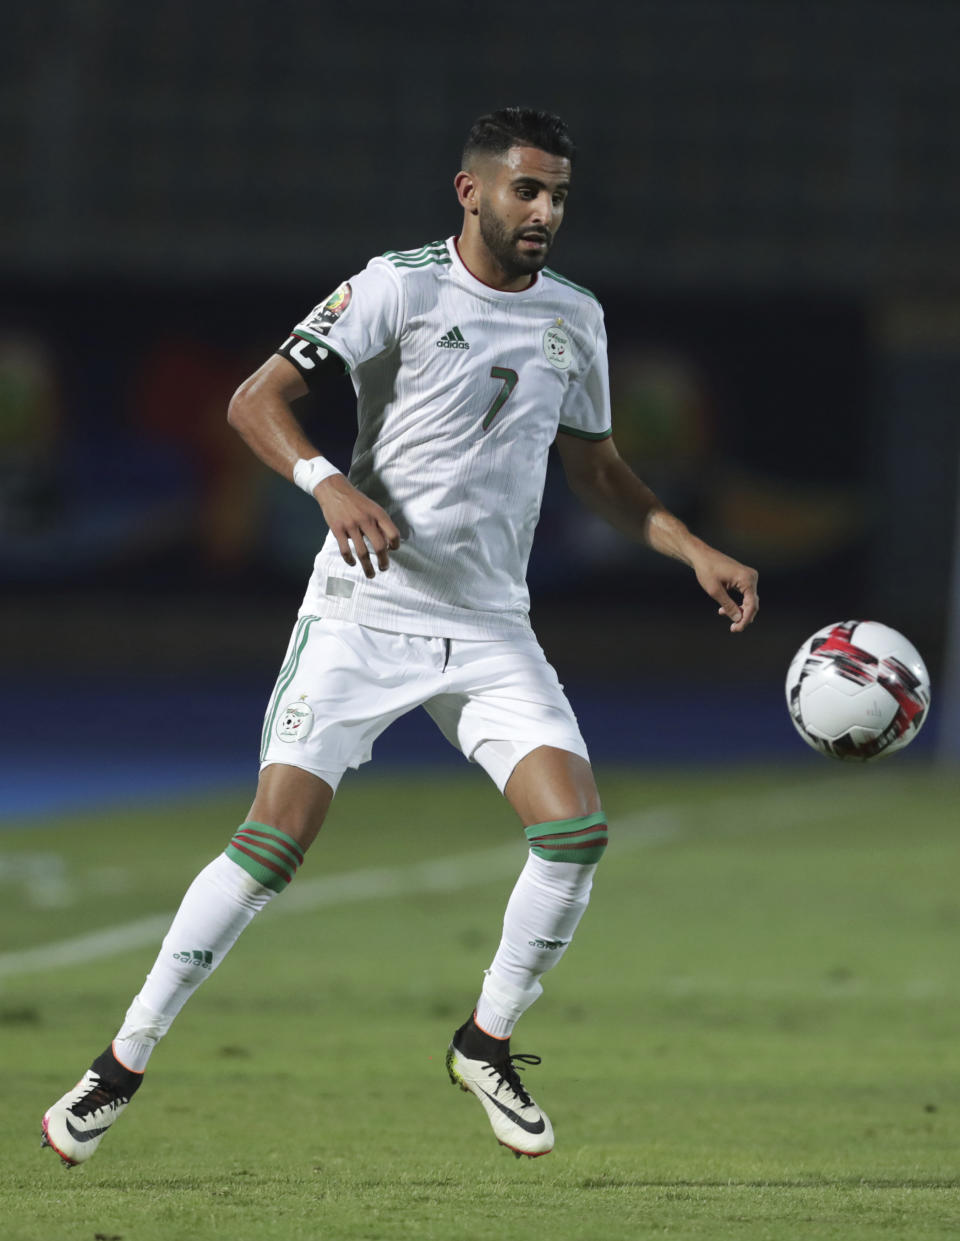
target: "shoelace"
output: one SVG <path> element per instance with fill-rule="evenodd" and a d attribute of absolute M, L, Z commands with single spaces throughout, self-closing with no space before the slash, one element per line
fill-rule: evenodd
<path fill-rule="evenodd" d="M 69 1112 L 77 1118 L 83 1118 L 105 1107 L 118 1103 L 126 1103 L 130 1101 L 121 1091 L 111 1087 L 103 1078 L 98 1078 L 97 1085 L 91 1088 L 82 1099 L 70 1107 Z"/>
<path fill-rule="evenodd" d="M 488 1062 L 488 1068 L 499 1076 L 500 1080 L 494 1093 L 498 1093 L 504 1082 L 514 1091 L 524 1107 L 533 1106 L 532 1099 L 520 1080 L 518 1073 L 518 1067 L 534 1066 L 541 1064 L 541 1057 L 533 1054 L 521 1053 L 513 1053 L 506 1059 L 495 1064 Z"/>

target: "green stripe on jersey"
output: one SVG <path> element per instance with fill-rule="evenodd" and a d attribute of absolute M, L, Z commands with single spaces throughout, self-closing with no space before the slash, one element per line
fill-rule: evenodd
<path fill-rule="evenodd" d="M 606 848 L 608 839 L 606 819 L 602 811 L 588 816 L 533 825 L 525 829 L 531 852 L 545 860 L 578 864 L 591 864 L 599 862 Z"/>
<path fill-rule="evenodd" d="M 389 251 L 382 255 L 392 261 L 415 262 L 432 257 L 449 257 L 445 246 L 429 246 L 418 250 L 401 252 Z"/>
<path fill-rule="evenodd" d="M 396 259 L 388 259 L 396 268 L 420 268 L 432 265 L 452 265 L 449 256 L 432 255 L 416 261 L 403 261 Z"/>
<path fill-rule="evenodd" d="M 546 267 L 542 269 L 542 274 L 596 301 L 600 300 L 590 290 L 560 275 L 552 269 Z"/>
<path fill-rule="evenodd" d="M 396 267 L 415 267 L 426 266 L 434 263 L 449 264 L 451 260 L 445 242 L 437 241 L 426 244 L 418 249 L 402 251 L 389 250 L 382 255 Z"/>
<path fill-rule="evenodd" d="M 557 426 L 559 432 L 588 440 L 595 441 L 602 440 L 608 438 L 612 435 L 612 427 L 600 432 L 589 432 L 578 428 L 562 425 Z"/>
<path fill-rule="evenodd" d="M 428 253 L 438 253 L 446 255 L 447 251 L 446 243 L 442 240 L 428 243 L 418 248 L 403 251 L 389 250 L 384 253 L 383 257 L 408 261 L 424 257 Z"/>
<path fill-rule="evenodd" d="M 445 248 L 445 242 L 438 240 L 423 245 L 419 247 L 410 248 L 402 251 L 391 249 L 383 253 L 403 257 L 411 257 L 419 255 L 431 250 L 436 251 Z"/>

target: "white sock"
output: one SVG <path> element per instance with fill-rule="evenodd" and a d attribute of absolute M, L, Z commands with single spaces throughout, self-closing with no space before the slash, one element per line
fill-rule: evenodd
<path fill-rule="evenodd" d="M 223 853 L 200 872 L 187 891 L 161 947 L 160 952 L 138 996 L 134 1000 L 113 1043 L 114 1056 L 130 1070 L 142 1072 L 157 1042 L 166 1032 L 190 996 L 218 966 L 246 926 L 276 893 L 259 882 Z"/>
<path fill-rule="evenodd" d="M 535 1001 L 543 991 L 539 978 L 555 965 L 566 951 L 589 900 L 596 865 L 548 861 L 531 852 L 512 893 L 505 912 L 502 939 L 486 976 L 476 1010 L 476 1024 L 498 1039 L 509 1037 L 517 1020 Z"/>

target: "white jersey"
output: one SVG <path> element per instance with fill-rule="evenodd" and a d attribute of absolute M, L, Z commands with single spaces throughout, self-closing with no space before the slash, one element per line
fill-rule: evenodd
<path fill-rule="evenodd" d="M 359 566 L 347 566 L 331 534 L 317 557 L 302 611 L 404 633 L 453 638 L 493 638 L 529 629 L 526 569 L 541 503 L 549 449 L 559 431 L 593 441 L 611 434 L 605 333 L 601 307 L 591 294 L 545 268 L 527 289 L 509 293 L 485 285 L 466 270 L 453 240 L 376 257 L 298 325 L 280 352 L 307 374 L 328 351 L 339 357 L 350 372 L 357 395 L 359 428 L 349 475 L 352 484 L 388 511 L 403 539 L 386 572 L 367 580 Z"/>

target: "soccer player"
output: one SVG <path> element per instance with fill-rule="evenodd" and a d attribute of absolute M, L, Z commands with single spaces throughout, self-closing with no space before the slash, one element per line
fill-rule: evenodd
<path fill-rule="evenodd" d="M 542 992 L 540 979 L 565 953 L 587 904 L 595 871 L 607 845 L 607 826 L 583 739 L 570 706 L 530 627 L 525 576 L 551 445 L 555 443 L 572 489 L 585 503 L 626 534 L 688 564 L 736 633 L 745 630 L 757 614 L 756 572 L 702 542 L 664 508 L 618 455 L 611 433 L 603 311 L 592 295 L 545 266 L 570 190 L 574 148 L 563 121 L 548 113 L 511 107 L 482 117 L 471 127 L 455 185 L 464 220 L 458 236 L 374 258 L 299 323 L 276 354 L 240 386 L 229 407 L 229 421 L 262 461 L 315 497 L 328 527 L 263 725 L 260 780 L 248 819 L 188 889 L 153 967 L 111 1044 L 43 1118 L 44 1140 L 71 1166 L 89 1158 L 139 1087 L 151 1053 L 191 994 L 210 976 L 255 914 L 288 885 L 321 827 L 345 769 L 367 761 L 374 741 L 398 716 L 422 704 L 448 740 L 487 772 L 520 818 L 530 851 L 506 908 L 500 941 L 472 1013 L 454 1033 L 445 1059 L 450 1079 L 480 1100 L 499 1142 L 521 1155 L 545 1155 L 554 1144 L 551 1122 L 522 1083 L 515 1066 L 540 1060 L 509 1051 L 513 1026 Z M 290 407 L 330 357 L 346 366 L 357 392 L 359 432 L 346 478 L 309 441 Z"/>

